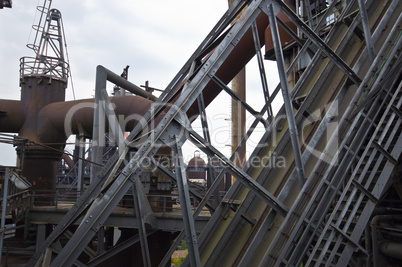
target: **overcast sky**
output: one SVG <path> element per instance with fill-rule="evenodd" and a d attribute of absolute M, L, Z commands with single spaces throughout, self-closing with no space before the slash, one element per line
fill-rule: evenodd
<path fill-rule="evenodd" d="M 168 1 L 156 0 L 119 0 L 115 1 L 97 0 L 53 0 L 52 7 L 60 10 L 62 15 L 75 94 L 76 99 L 92 98 L 95 80 L 95 70 L 97 65 L 102 65 L 115 72 L 120 74 L 126 65 L 130 65 L 129 74 L 129 80 L 138 85 L 143 85 L 146 80 L 150 81 L 150 86 L 164 89 L 228 8 L 227 0 L 172 0 Z M 38 23 L 39 13 L 35 8 L 39 5 L 43 5 L 43 0 L 13 1 L 13 9 L 0 9 L 0 98 L 20 100 L 19 75 L 19 59 L 24 56 L 34 56 L 33 51 L 26 47 L 26 43 L 32 43 L 35 33 L 31 25 Z M 218 105 L 219 114 L 213 115 L 215 120 L 221 120 L 220 124 L 228 124 L 230 105 L 228 98 L 223 96 Z M 0 145 L 0 165 L 15 165 L 14 150 L 11 145 Z M 222 134 L 215 139 L 221 138 L 222 149 L 230 154 L 230 149 L 222 144 L 229 140 L 227 134 Z M 66 100 L 73 100 L 71 81 L 66 91 Z M 271 87 L 276 85 L 277 78 L 270 79 Z M 257 82 L 250 78 L 247 85 Z"/>

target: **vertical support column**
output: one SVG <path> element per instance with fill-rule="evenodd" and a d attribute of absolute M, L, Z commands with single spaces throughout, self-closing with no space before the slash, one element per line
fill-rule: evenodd
<path fill-rule="evenodd" d="M 38 251 L 38 249 L 43 242 L 45 242 L 46 236 L 46 225 L 44 224 L 40 224 L 38 225 L 37 225 L 36 242 L 36 251 Z"/>
<path fill-rule="evenodd" d="M 233 99 L 232 100 L 232 107 L 231 111 L 232 119 L 231 123 L 232 141 L 232 153 L 235 151 L 238 145 L 244 136 L 246 131 L 245 128 L 245 118 L 246 116 L 244 107 L 242 107 L 241 103 Z M 245 88 L 246 83 L 246 79 L 245 68 L 243 68 L 232 81 L 232 89 L 234 93 L 238 95 L 241 100 L 245 101 L 246 97 Z M 238 166 L 242 168 L 246 157 L 246 148 L 244 145 L 243 147 L 236 156 L 234 163 Z"/>
<path fill-rule="evenodd" d="M 234 152 L 244 136 L 246 132 L 245 124 L 246 116 L 245 108 L 239 102 L 232 98 L 232 107 L 231 111 L 232 117 L 231 125 L 232 141 L 232 153 Z M 239 71 L 239 72 L 232 81 L 232 89 L 234 93 L 238 95 L 241 100 L 246 101 L 246 69 L 245 67 Z M 242 168 L 245 162 L 246 156 L 246 146 L 243 146 L 236 156 L 234 161 L 236 165 Z M 228 0 L 229 8 L 234 2 L 234 0 Z M 242 13 L 237 16 L 239 17 Z M 232 176 L 232 180 L 234 179 Z"/>
<path fill-rule="evenodd" d="M 144 214 L 141 203 L 140 195 L 137 189 L 139 189 L 139 183 L 138 178 L 134 177 L 133 178 L 133 183 L 132 187 L 135 213 L 138 223 L 138 228 L 140 240 L 141 252 L 142 252 L 143 266 L 149 267 L 152 266 L 150 256 L 147 238 L 147 236 L 144 219 Z"/>
<path fill-rule="evenodd" d="M 95 179 L 101 168 L 103 152 L 104 142 L 105 120 L 105 112 L 104 105 L 101 104 L 102 95 L 101 90 L 106 89 L 106 85 L 107 77 L 106 70 L 102 66 L 98 66 L 96 72 L 95 95 L 94 117 L 93 126 L 93 132 L 92 143 L 91 158 L 93 163 L 91 165 L 90 182 L 92 183 Z"/>
<path fill-rule="evenodd" d="M 101 103 L 102 107 L 104 110 L 107 117 L 109 123 L 109 127 L 116 140 L 119 150 L 119 154 L 120 156 L 123 150 L 124 150 L 125 142 L 123 131 L 118 121 L 117 115 L 116 114 L 113 108 L 113 104 L 111 103 L 108 95 L 106 91 L 106 89 L 102 89 L 101 92 Z"/>
<path fill-rule="evenodd" d="M 78 198 L 81 194 L 83 189 L 84 179 L 83 174 L 84 170 L 83 159 L 84 161 L 85 151 L 85 137 L 81 135 L 78 136 L 79 152 L 78 170 L 78 174 L 77 178 L 78 180 L 77 183 L 77 196 Z"/>
<path fill-rule="evenodd" d="M 310 2 L 311 1 L 308 0 L 304 1 L 304 7 L 306 10 L 308 21 L 308 25 L 311 27 L 309 28 L 313 28 L 313 20 L 312 13 L 311 9 Z"/>
<path fill-rule="evenodd" d="M 280 79 L 281 89 L 283 97 L 287 118 L 291 141 L 293 149 L 296 166 L 300 188 L 305 184 L 304 170 L 301 158 L 301 153 L 300 146 L 298 138 L 298 133 L 294 116 L 292 102 L 290 98 L 285 66 L 282 52 L 282 48 L 279 35 L 277 22 L 276 17 L 276 13 L 274 10 L 273 4 L 269 4 L 267 8 L 270 25 L 274 46 L 275 53 Z"/>
<path fill-rule="evenodd" d="M 211 145 L 211 141 L 209 132 L 209 128 L 206 116 L 205 106 L 204 99 L 202 94 L 200 94 L 198 98 L 197 98 L 201 121 L 203 133 L 205 140 Z M 211 158 L 212 157 L 208 156 L 208 161 L 207 165 L 208 171 L 212 181 L 212 183 L 216 180 L 216 176 L 215 171 L 212 165 Z M 219 189 L 218 191 L 218 189 L 214 191 L 214 196 L 215 196 L 213 204 L 214 208 L 215 208 L 219 205 L 220 201 Z"/>
<path fill-rule="evenodd" d="M 103 226 L 99 228 L 97 235 L 98 239 L 96 255 L 102 255 L 100 254 L 104 253 L 104 244 L 105 246 L 104 239 L 105 235 L 104 231 L 104 227 Z"/>
<path fill-rule="evenodd" d="M 0 214 L 2 215 L 1 220 L 0 239 L 0 263 L 2 254 L 3 244 L 5 233 L 5 221 L 7 205 L 8 189 L 9 180 L 10 170 L 11 169 L 7 168 L 5 170 L 5 175 L 4 182 L 2 187 L 3 191 L 3 192 L 2 213 Z"/>
<path fill-rule="evenodd" d="M 171 140 L 174 144 L 172 148 L 173 148 L 173 155 L 175 162 L 175 173 L 177 177 L 177 182 L 179 193 L 180 201 L 182 212 L 184 225 L 189 253 L 188 256 L 189 257 L 191 266 L 201 266 L 197 240 L 191 207 L 189 192 L 182 152 L 182 143 L 179 138 L 174 135 L 171 136 Z"/>

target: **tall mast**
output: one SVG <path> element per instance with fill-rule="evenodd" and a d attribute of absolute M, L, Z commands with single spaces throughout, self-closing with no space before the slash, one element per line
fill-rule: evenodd
<path fill-rule="evenodd" d="M 61 13 L 56 9 L 51 9 L 51 0 L 45 0 L 42 6 L 38 6 L 37 9 L 40 13 L 39 22 L 32 27 L 35 31 L 35 37 L 33 43 L 28 44 L 27 47 L 33 50 L 35 54 L 35 58 L 29 57 L 23 57 L 21 60 L 20 72 L 22 80 L 26 76 L 45 76 L 53 79 L 57 79 L 63 81 L 67 84 L 69 72 L 69 67 L 65 58 L 64 49 L 65 45 L 64 30 Z"/>

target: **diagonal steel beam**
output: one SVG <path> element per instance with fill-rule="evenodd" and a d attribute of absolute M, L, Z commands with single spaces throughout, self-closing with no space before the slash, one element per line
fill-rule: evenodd
<path fill-rule="evenodd" d="M 133 179 L 132 191 L 133 191 L 134 208 L 138 222 L 139 228 L 138 230 L 140 239 L 140 245 L 142 254 L 142 258 L 144 266 L 148 267 L 151 266 L 151 262 L 149 250 L 145 224 L 144 214 L 140 197 L 140 192 L 138 192 L 142 189 L 138 188 L 142 185 L 139 185 L 138 177 L 137 177 Z"/>
<path fill-rule="evenodd" d="M 375 58 L 375 51 L 372 36 L 370 31 L 370 27 L 366 7 L 364 0 L 357 0 L 359 7 L 360 14 L 363 27 L 364 35 L 366 43 L 369 58 L 371 63 L 373 63 Z"/>
<path fill-rule="evenodd" d="M 298 137 L 298 132 L 294 116 L 293 107 L 289 91 L 286 72 L 283 53 L 279 35 L 278 26 L 276 18 L 276 12 L 274 10 L 273 4 L 269 4 L 267 8 L 271 31 L 277 63 L 281 86 L 288 124 L 291 141 L 293 150 L 296 167 L 298 175 L 298 179 L 300 187 L 304 187 L 303 186 L 305 182 L 305 177 L 303 164 L 301 158 L 301 154 L 300 145 Z"/>
<path fill-rule="evenodd" d="M 224 155 L 208 143 L 197 133 L 191 129 L 187 129 L 190 134 L 189 139 L 199 148 L 205 153 L 209 155 L 213 155 L 220 160 L 222 164 L 228 166 L 228 170 L 244 185 L 248 188 L 258 196 L 265 202 L 282 216 L 286 216 L 289 209 L 281 202 L 274 196 L 252 178 L 240 168 L 234 164 L 231 160 L 227 159 Z"/>
<path fill-rule="evenodd" d="M 265 125 L 267 125 L 266 119 L 265 121 L 262 117 L 263 116 L 259 116 L 259 113 L 255 110 L 248 104 L 242 99 L 221 80 L 215 75 L 212 78 L 213 81 L 230 96 L 235 100 L 241 103 L 242 106 L 249 112 L 254 116 L 259 118 L 260 121 Z M 268 96 L 267 103 L 269 103 L 269 108 L 271 102 Z"/>
<path fill-rule="evenodd" d="M 173 148 L 173 156 L 175 163 L 175 173 L 177 177 L 177 182 L 179 193 L 181 208 L 183 215 L 183 219 L 187 242 L 188 250 L 189 252 L 188 257 L 192 266 L 201 266 L 200 260 L 200 256 L 198 248 L 197 239 L 191 207 L 189 192 L 182 152 L 182 141 L 176 136 L 171 136 L 171 140 L 175 143 L 172 148 Z"/>
<path fill-rule="evenodd" d="M 342 70 L 356 85 L 360 85 L 361 81 L 360 77 L 353 71 L 351 67 L 342 60 L 321 38 L 307 25 L 299 18 L 287 4 L 278 0 L 274 0 L 271 2 L 275 2 L 276 5 L 279 5 L 284 14 L 321 50 L 330 58 L 332 62 Z"/>
<path fill-rule="evenodd" d="M 262 1 L 252 1 L 244 14 L 246 15 L 244 20 L 234 26 L 222 42 L 203 66 L 194 76 L 186 90 L 181 92 L 174 105 L 163 118 L 161 122 L 158 126 L 151 134 L 119 175 L 115 179 L 114 174 L 109 177 L 112 179 L 109 187 L 95 200 L 72 238 L 66 245 L 56 259 L 53 261 L 52 266 L 59 266 L 65 264 L 72 264 L 79 255 L 84 247 L 92 238 L 102 225 L 111 212 L 130 187 L 132 182 L 131 179 L 138 176 L 144 169 L 139 163 L 143 160 L 153 156 L 161 145 L 160 140 L 169 137 L 170 131 L 174 132 L 177 127 L 174 121 L 176 117 L 187 111 L 197 98 L 207 83 L 211 80 L 211 76 L 216 72 L 248 29 L 253 22 L 262 11 L 257 7 Z M 226 163 L 239 175 L 240 179 L 245 177 L 251 181 L 247 181 L 256 192 L 261 191 L 263 194 L 263 199 L 271 199 L 269 193 L 249 177 L 239 169 L 238 169 L 225 159 Z M 281 214 L 286 214 L 287 208 L 281 203 L 276 203 L 274 200 L 272 204 Z M 161 98 L 160 102 L 165 103 L 167 97 L 172 97 L 175 93 L 169 92 Z M 151 111 L 148 116 L 147 122 L 152 120 L 153 116 Z M 134 129 L 131 134 L 135 135 L 137 133 Z M 156 110 L 154 105 L 152 110 Z M 177 80 L 172 83 L 176 84 Z"/>
<path fill-rule="evenodd" d="M 88 262 L 87 265 L 89 267 L 93 267 L 97 266 L 106 260 L 114 256 L 124 250 L 139 242 L 141 240 L 140 239 L 139 235 L 136 235 L 115 246 L 101 255 L 100 255 L 93 259 Z M 151 234 L 155 233 L 154 229 L 153 231 L 149 231 L 147 232 L 147 236 L 151 235 Z"/>
<path fill-rule="evenodd" d="M 265 103 L 271 102 L 270 101 L 270 97 L 268 87 L 267 79 L 261 51 L 261 45 L 260 40 L 258 34 L 258 27 L 256 22 L 252 22 L 252 30 L 255 48 L 259 69 L 260 77 L 262 85 L 264 95 Z M 272 118 L 273 114 L 271 105 L 267 104 L 267 108 L 268 106 L 267 112 L 269 120 Z"/>

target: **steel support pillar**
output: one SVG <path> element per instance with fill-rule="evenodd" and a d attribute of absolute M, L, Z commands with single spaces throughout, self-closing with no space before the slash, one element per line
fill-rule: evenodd
<path fill-rule="evenodd" d="M 138 188 L 141 186 L 139 180 L 138 182 L 138 177 L 133 177 L 133 183 L 132 187 L 134 204 L 135 213 L 138 221 L 139 228 L 138 230 L 140 239 L 140 243 L 142 255 L 143 265 L 147 267 L 151 267 L 151 260 L 149 250 L 146 230 L 145 226 L 144 213 L 142 207 L 142 203 L 140 198 L 140 194 L 138 191 L 142 189 Z"/>
<path fill-rule="evenodd" d="M 270 104 L 270 97 L 267 80 L 263 59 L 261 51 L 261 45 L 258 33 L 257 23 L 253 21 L 252 26 L 252 30 L 254 42 L 259 69 L 261 82 L 263 90 L 265 102 L 268 108 L 267 111 L 268 118 L 269 122 L 271 120 L 273 115 L 272 108 Z"/>
<path fill-rule="evenodd" d="M 104 240 L 105 234 L 104 227 L 101 227 L 98 232 L 97 235 L 97 246 L 96 255 L 100 255 L 100 254 L 104 253 Z"/>
<path fill-rule="evenodd" d="M 210 136 L 208 123 L 207 119 L 206 114 L 204 99 L 202 94 L 201 93 L 197 99 L 199 110 L 204 138 L 206 139 L 208 143 L 211 143 L 211 139 Z M 212 165 L 211 158 L 212 157 L 208 156 L 207 168 L 212 181 L 213 183 L 216 179 L 216 175 L 214 169 Z M 219 189 L 214 192 L 215 197 L 213 205 L 214 209 L 219 205 L 220 200 Z"/>
<path fill-rule="evenodd" d="M 3 194 L 2 205 L 2 211 L 1 215 L 2 215 L 1 219 L 0 238 L 0 263 L 1 261 L 2 255 L 3 243 L 5 235 L 5 220 L 7 207 L 8 189 L 9 182 L 10 176 L 10 169 L 8 168 L 5 169 L 5 174 L 4 181 L 2 187 Z"/>
<path fill-rule="evenodd" d="M 292 146 L 293 147 L 294 157 L 298 175 L 298 179 L 300 187 L 304 187 L 303 186 L 305 182 L 305 177 L 303 164 L 301 158 L 301 153 L 299 141 L 298 136 L 298 132 L 294 116 L 293 107 L 289 92 L 285 66 L 284 61 L 280 39 L 279 35 L 277 22 L 276 17 L 277 12 L 274 12 L 274 8 L 273 4 L 267 5 L 268 14 L 272 36 L 274 44 L 274 48 L 276 57 L 282 92 L 286 113 Z"/>
<path fill-rule="evenodd" d="M 77 180 L 78 178 L 77 185 L 77 189 L 78 197 L 80 196 L 83 190 L 84 180 L 83 174 L 84 172 L 84 164 L 83 164 L 85 153 L 85 137 L 81 135 L 78 135 L 79 154 L 78 165 L 78 169 Z"/>
<path fill-rule="evenodd" d="M 95 94 L 95 104 L 93 129 L 92 160 L 93 163 L 91 173 L 91 184 L 96 177 L 96 176 L 100 171 L 102 165 L 103 147 L 104 144 L 103 137 L 105 126 L 105 112 L 109 115 L 108 119 L 114 120 L 116 117 L 111 115 L 113 110 L 107 96 L 106 87 L 106 82 L 109 81 L 135 94 L 154 100 L 156 99 L 151 93 L 147 92 L 118 75 L 105 68 L 102 66 L 98 66 L 96 71 Z M 116 132 L 116 128 L 111 128 L 115 130 Z"/>
<path fill-rule="evenodd" d="M 46 225 L 44 224 L 41 224 L 37 225 L 36 242 L 36 248 L 38 249 L 43 242 L 45 241 L 46 237 Z"/>
<path fill-rule="evenodd" d="M 198 248 L 197 240 L 191 207 L 187 180 L 181 147 L 183 142 L 176 136 L 174 134 L 171 138 L 171 142 L 174 142 L 173 149 L 173 156 L 175 163 L 175 173 L 177 177 L 177 182 L 179 193 L 181 208 L 183 215 L 184 226 L 186 235 L 188 249 L 189 253 L 188 256 L 192 267 L 193 266 L 201 266 L 200 260 L 200 256 Z"/>
<path fill-rule="evenodd" d="M 209 155 L 214 155 L 220 160 L 222 164 L 226 165 L 228 171 L 245 186 L 248 188 L 282 216 L 286 216 L 289 210 L 286 206 L 257 182 L 247 174 L 240 168 L 234 164 L 231 160 L 227 159 L 225 156 L 212 146 L 209 144 L 200 136 L 194 131 L 190 129 L 190 134 L 189 139 L 196 145 L 205 153 Z"/>

